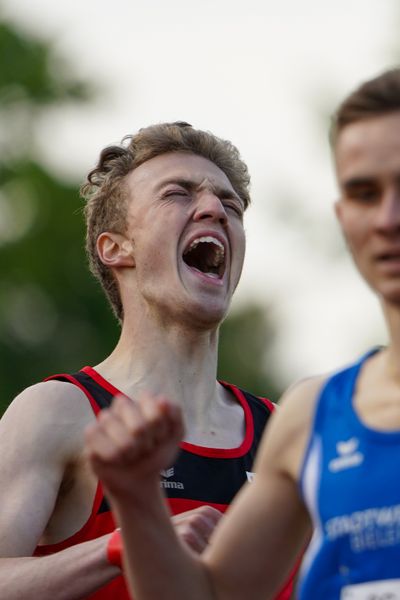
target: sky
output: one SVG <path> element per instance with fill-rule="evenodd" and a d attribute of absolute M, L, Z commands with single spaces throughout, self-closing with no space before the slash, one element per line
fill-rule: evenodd
<path fill-rule="evenodd" d="M 385 343 L 386 336 L 377 301 L 359 278 L 346 254 L 333 211 L 336 190 L 327 135 L 329 117 L 340 100 L 363 81 L 400 61 L 400 46 L 397 41 L 400 12 L 397 0 L 246 0 L 168 0 L 112 0 L 1 0 L 0 13 L 26 30 L 51 40 L 60 56 L 68 59 L 75 73 L 97 85 L 98 97 L 92 105 L 51 110 L 35 124 L 38 138 L 38 152 L 48 166 L 65 177 L 82 181 L 103 147 L 148 124 L 165 121 L 183 120 L 231 140 L 239 149 L 252 175 L 252 205 L 246 215 L 247 253 L 242 279 L 233 306 L 234 311 L 250 301 L 262 304 L 277 328 L 274 368 L 284 386 L 297 378 L 339 367 L 373 344 Z"/>

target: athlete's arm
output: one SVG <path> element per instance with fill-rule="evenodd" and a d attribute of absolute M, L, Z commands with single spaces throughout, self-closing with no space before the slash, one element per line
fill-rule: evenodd
<path fill-rule="evenodd" d="M 294 387 L 285 396 L 267 428 L 256 459 L 254 480 L 239 493 L 223 523 L 217 529 L 212 539 L 212 543 L 203 556 L 216 598 L 220 600 L 264 600 L 274 598 L 305 548 L 311 532 L 311 522 L 299 492 L 298 478 L 309 433 L 316 393 L 320 386 L 320 380 L 309 380 Z"/>
<path fill-rule="evenodd" d="M 45 382 L 27 389 L 14 400 L 0 421 L 0 484 L 1 496 L 0 529 L 0 597 L 9 600 L 31 599 L 73 600 L 89 594 L 121 572 L 107 562 L 106 547 L 109 536 L 69 548 L 51 556 L 37 558 L 32 555 L 46 527 L 54 509 L 66 466 L 76 455 L 76 448 L 82 448 L 82 428 L 79 432 L 79 424 L 89 422 L 91 409 L 87 402 L 82 402 L 81 392 L 68 384 L 57 382 Z"/>
<path fill-rule="evenodd" d="M 1 500 L 0 523 L 0 597 L 9 600 L 38 600 L 73 600 L 89 595 L 121 573 L 120 569 L 109 564 L 107 557 L 109 534 L 44 557 L 31 557 L 48 524 L 54 510 L 66 468 L 83 448 L 83 430 L 86 424 L 94 420 L 94 414 L 87 399 L 77 387 L 65 382 L 51 381 L 32 386 L 17 397 L 0 420 L 0 480 Z M 221 516 L 219 512 L 209 507 L 201 507 L 173 518 L 174 527 L 179 537 L 195 551 L 200 552 L 204 550 L 213 529 Z"/>
<path fill-rule="evenodd" d="M 168 518 L 159 485 L 158 472 L 172 463 L 182 432 L 181 416 L 177 408 L 163 398 L 144 397 L 134 406 L 121 397 L 95 426 L 90 428 L 87 434 L 89 454 L 96 472 L 103 480 L 122 529 L 126 550 L 126 567 L 133 593 L 138 600 L 188 600 L 244 600 L 271 598 L 276 593 L 305 544 L 310 530 L 309 517 L 297 490 L 297 475 L 306 442 L 315 394 L 315 384 L 306 384 L 292 391 L 282 407 L 271 420 L 255 466 L 256 474 L 254 481 L 239 493 L 223 522 L 212 537 L 210 545 L 200 559 L 187 551 L 177 540 Z M 131 485 L 131 480 L 139 481 L 140 485 Z"/>

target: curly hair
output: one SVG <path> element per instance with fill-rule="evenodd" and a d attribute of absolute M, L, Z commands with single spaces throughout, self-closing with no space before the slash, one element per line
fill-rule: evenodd
<path fill-rule="evenodd" d="M 339 134 L 346 126 L 362 120 L 379 116 L 400 110 L 400 68 L 396 67 L 388 70 L 377 76 L 363 83 L 342 102 L 333 116 L 331 124 L 330 139 L 333 147 L 335 144 Z"/>
<path fill-rule="evenodd" d="M 247 208 L 250 201 L 249 189 L 250 178 L 246 164 L 242 160 L 236 147 L 229 141 L 217 137 L 209 132 L 195 129 L 185 121 L 152 125 L 141 129 L 134 135 L 127 135 L 120 144 L 107 147 L 101 152 L 97 166 L 91 170 L 81 188 L 81 195 L 86 201 L 84 212 L 86 220 L 86 248 L 90 269 L 103 288 L 115 314 L 120 321 L 123 319 L 123 307 L 117 282 L 112 272 L 100 259 L 97 252 L 96 243 L 99 236 L 103 231 L 125 233 L 129 197 L 125 181 L 127 175 L 146 161 L 163 154 L 171 152 L 185 152 L 202 156 L 217 165 L 226 175 Z"/>

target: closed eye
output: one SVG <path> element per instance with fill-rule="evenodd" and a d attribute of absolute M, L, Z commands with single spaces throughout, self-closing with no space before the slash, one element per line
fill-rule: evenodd
<path fill-rule="evenodd" d="M 170 190 L 166 191 L 163 195 L 164 198 L 168 198 L 176 196 L 185 197 L 191 197 L 191 195 L 189 191 L 184 189 L 173 189 L 175 190 Z"/>
<path fill-rule="evenodd" d="M 223 205 L 227 211 L 228 210 L 234 212 L 237 216 L 242 217 L 243 215 L 243 208 L 241 204 L 232 203 L 222 201 Z"/>
<path fill-rule="evenodd" d="M 242 218 L 244 211 L 244 206 L 241 200 L 234 196 L 228 195 L 224 196 L 220 195 L 220 200 L 225 209 L 233 212 Z"/>

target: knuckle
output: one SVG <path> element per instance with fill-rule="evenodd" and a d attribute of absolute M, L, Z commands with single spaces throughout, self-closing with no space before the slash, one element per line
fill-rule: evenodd
<path fill-rule="evenodd" d="M 184 533 L 181 536 L 187 545 L 191 546 L 198 546 L 198 539 L 197 537 L 192 530 L 188 530 Z"/>
<path fill-rule="evenodd" d="M 185 516 L 185 521 L 188 527 L 193 527 L 198 521 L 198 516 L 193 514 L 192 514 Z"/>
<path fill-rule="evenodd" d="M 101 410 L 97 417 L 97 423 L 101 426 L 105 425 L 109 422 L 111 418 L 110 409 L 104 408 L 106 409 Z"/>
<path fill-rule="evenodd" d="M 214 524 L 218 523 L 218 522 L 221 518 L 223 515 L 223 513 L 217 509 L 208 505 L 203 507 L 205 511 L 202 511 L 203 516 L 209 520 Z"/>
<path fill-rule="evenodd" d="M 189 524 L 185 521 L 174 524 L 180 536 L 185 538 L 187 536 L 191 534 L 192 529 Z"/>

